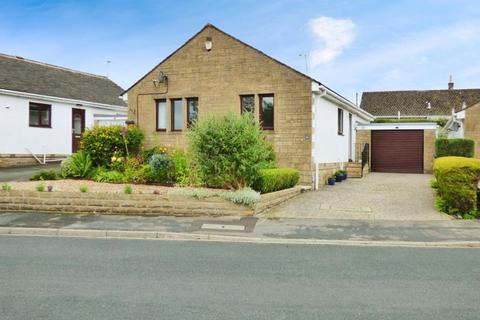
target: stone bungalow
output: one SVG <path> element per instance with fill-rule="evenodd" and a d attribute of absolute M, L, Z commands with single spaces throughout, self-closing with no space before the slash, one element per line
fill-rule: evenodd
<path fill-rule="evenodd" d="M 301 183 L 324 185 L 326 176 L 356 157 L 355 129 L 357 125 L 372 120 L 372 116 L 318 81 L 280 62 L 208 23 L 201 30 L 124 92 L 124 99 L 128 101 L 129 119 L 145 132 L 147 146 L 160 145 L 172 145 L 184 148 L 186 144 L 185 133 L 190 123 L 206 113 L 224 114 L 230 112 L 252 111 L 265 131 L 267 138 L 274 146 L 279 166 L 297 168 L 301 173 Z"/>
<path fill-rule="evenodd" d="M 362 93 L 361 108 L 372 114 L 377 118 L 406 120 L 411 119 L 419 120 L 423 119 L 427 120 L 444 119 L 448 121 L 444 128 L 440 128 L 433 122 L 389 123 L 373 123 L 358 128 L 359 140 L 371 144 L 371 171 L 390 172 L 400 172 L 431 173 L 433 168 L 434 151 L 434 144 L 437 133 L 444 133 L 453 138 L 459 138 L 466 137 L 476 139 L 478 157 L 480 153 L 478 147 L 480 143 L 480 108 L 476 107 L 480 101 L 480 89 L 455 89 L 451 76 L 446 90 L 435 90 L 382 91 L 374 92 L 366 92 Z"/>

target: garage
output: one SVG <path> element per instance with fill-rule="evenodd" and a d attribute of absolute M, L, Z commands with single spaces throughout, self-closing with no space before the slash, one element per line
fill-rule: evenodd
<path fill-rule="evenodd" d="M 424 130 L 371 130 L 371 167 L 372 171 L 377 172 L 408 173 L 424 173 Z"/>

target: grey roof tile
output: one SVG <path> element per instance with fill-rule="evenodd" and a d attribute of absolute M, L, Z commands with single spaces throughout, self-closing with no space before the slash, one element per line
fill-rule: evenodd
<path fill-rule="evenodd" d="M 443 115 L 447 116 L 451 114 L 453 108 L 457 111 L 462 109 L 463 101 L 467 107 L 480 102 L 480 89 L 454 89 L 450 90 L 401 91 L 366 92 L 362 93 L 361 108 L 376 116 L 396 116 L 399 110 L 402 116 L 414 116 Z M 430 102 L 431 109 L 426 108 Z"/>
<path fill-rule="evenodd" d="M 0 89 L 5 89 L 15 91 L 58 97 L 119 106 L 125 106 L 124 101 L 118 97 L 123 92 L 122 88 L 106 77 L 81 72 L 13 56 L 0 54 Z"/>

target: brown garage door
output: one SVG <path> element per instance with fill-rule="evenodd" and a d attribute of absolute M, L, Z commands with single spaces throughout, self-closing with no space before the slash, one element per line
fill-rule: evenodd
<path fill-rule="evenodd" d="M 423 173 L 423 130 L 378 130 L 372 132 L 371 140 L 372 156 L 372 171 L 379 172 L 417 173 Z"/>

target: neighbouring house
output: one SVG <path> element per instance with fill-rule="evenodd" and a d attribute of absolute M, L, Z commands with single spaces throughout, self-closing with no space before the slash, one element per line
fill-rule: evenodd
<path fill-rule="evenodd" d="M 125 102 L 119 97 L 123 89 L 106 77 L 91 74 L 30 60 L 15 56 L 0 54 L 0 167 L 26 165 L 34 164 L 38 162 L 53 161 L 64 158 L 78 149 L 81 135 L 85 129 L 97 124 L 125 123 L 127 116 L 127 108 Z"/>
<path fill-rule="evenodd" d="M 318 186 L 323 185 L 327 177 L 350 160 L 357 161 L 358 150 L 354 134 L 357 126 L 373 119 L 371 115 L 318 81 L 280 62 L 212 25 L 208 24 L 124 92 L 124 98 L 129 104 L 129 120 L 145 132 L 147 146 L 160 145 L 186 146 L 185 131 L 193 121 L 207 113 L 224 114 L 228 112 L 253 112 L 275 149 L 279 166 L 297 168 L 301 174 L 301 182 Z"/>
<path fill-rule="evenodd" d="M 375 116 L 377 123 L 372 123 L 358 128 L 357 139 L 370 144 L 371 159 L 370 164 L 372 171 L 387 172 L 431 173 L 433 168 L 434 151 L 434 144 L 438 133 L 444 132 L 450 137 L 464 137 L 463 120 L 455 114 L 480 101 L 480 89 L 455 89 L 451 76 L 446 90 L 379 91 L 375 92 L 363 92 L 361 102 L 361 108 Z M 441 129 L 434 121 L 442 120 L 447 124 Z"/>
<path fill-rule="evenodd" d="M 461 132 L 461 135 L 457 136 L 471 139 L 475 141 L 475 157 L 480 159 L 480 98 L 476 104 L 470 105 L 459 111 L 454 114 L 449 121 L 445 127 L 445 133 L 454 132 Z"/>

